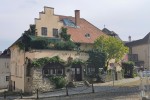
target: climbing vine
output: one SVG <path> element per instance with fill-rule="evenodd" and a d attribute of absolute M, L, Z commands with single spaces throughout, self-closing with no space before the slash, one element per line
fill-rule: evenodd
<path fill-rule="evenodd" d="M 62 32 L 60 34 L 61 38 L 65 39 L 63 40 L 66 41 L 70 41 L 70 39 L 71 35 L 67 34 L 67 28 L 63 28 L 62 26 Z"/>
<path fill-rule="evenodd" d="M 59 63 L 64 64 L 64 61 L 57 56 L 55 56 L 51 58 L 46 57 L 37 59 L 37 60 L 32 61 L 32 66 L 35 67 L 42 67 L 46 64 L 50 62 L 53 63 Z"/>

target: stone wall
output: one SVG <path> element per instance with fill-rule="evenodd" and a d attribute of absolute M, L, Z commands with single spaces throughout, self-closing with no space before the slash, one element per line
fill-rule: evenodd
<path fill-rule="evenodd" d="M 52 91 L 55 87 L 52 83 L 53 82 L 49 82 L 51 81 L 47 78 L 44 78 L 42 75 L 42 69 L 34 68 L 32 70 L 32 92 L 35 93 L 38 88 L 40 92 Z"/>

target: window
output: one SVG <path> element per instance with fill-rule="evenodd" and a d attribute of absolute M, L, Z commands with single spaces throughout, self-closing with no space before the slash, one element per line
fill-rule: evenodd
<path fill-rule="evenodd" d="M 80 68 L 75 69 L 77 70 L 77 74 L 80 74 Z"/>
<path fill-rule="evenodd" d="M 72 72 L 72 74 L 75 74 L 75 68 L 71 68 Z"/>
<path fill-rule="evenodd" d="M 62 75 L 63 73 L 63 69 L 58 69 L 57 72 L 58 75 Z"/>
<path fill-rule="evenodd" d="M 52 74 L 56 74 L 56 73 L 55 69 L 52 69 Z"/>
<path fill-rule="evenodd" d="M 41 33 L 43 36 L 47 36 L 47 28 L 45 27 L 41 27 Z"/>
<path fill-rule="evenodd" d="M 7 68 L 9 68 L 9 63 L 7 63 Z"/>
<path fill-rule="evenodd" d="M 55 29 L 54 27 L 53 31 L 53 35 L 54 37 L 58 37 L 58 29 Z"/>
<path fill-rule="evenodd" d="M 85 36 L 86 38 L 90 38 L 90 34 L 88 33 L 86 33 Z"/>
<path fill-rule="evenodd" d="M 9 81 L 9 76 L 6 76 L 6 81 Z"/>
<path fill-rule="evenodd" d="M 89 67 L 88 69 L 88 73 L 93 74 L 91 73 L 95 73 L 95 68 L 93 68 Z"/>
<path fill-rule="evenodd" d="M 43 71 L 45 75 L 48 74 L 48 70 L 46 69 Z"/>

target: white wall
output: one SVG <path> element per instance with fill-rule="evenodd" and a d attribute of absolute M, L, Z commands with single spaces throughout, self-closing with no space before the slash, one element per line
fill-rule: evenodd
<path fill-rule="evenodd" d="M 6 81 L 6 76 L 10 76 L 10 68 L 9 70 L 10 66 L 10 58 L 0 58 L 0 89 L 5 88 L 7 88 L 9 84 L 9 81 Z"/>

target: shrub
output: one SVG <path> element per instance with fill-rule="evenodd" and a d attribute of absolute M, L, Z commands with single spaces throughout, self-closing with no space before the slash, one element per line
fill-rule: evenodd
<path fill-rule="evenodd" d="M 55 48 L 59 50 L 72 50 L 77 47 L 76 46 L 72 41 L 66 41 L 64 42 L 59 42 L 54 45 Z"/>
<path fill-rule="evenodd" d="M 48 79 L 50 79 L 50 81 L 52 81 L 55 85 L 57 89 L 60 88 L 66 87 L 65 86 L 67 82 L 66 79 L 62 76 L 52 76 Z"/>
<path fill-rule="evenodd" d="M 133 78 L 134 76 L 134 63 L 130 61 L 128 62 L 126 62 L 122 63 L 122 67 L 124 71 L 124 77 L 127 78 L 128 77 Z"/>
<path fill-rule="evenodd" d="M 38 49 L 46 49 L 48 46 L 48 41 L 43 39 L 37 39 L 39 40 L 35 40 L 31 42 L 31 48 Z"/>

